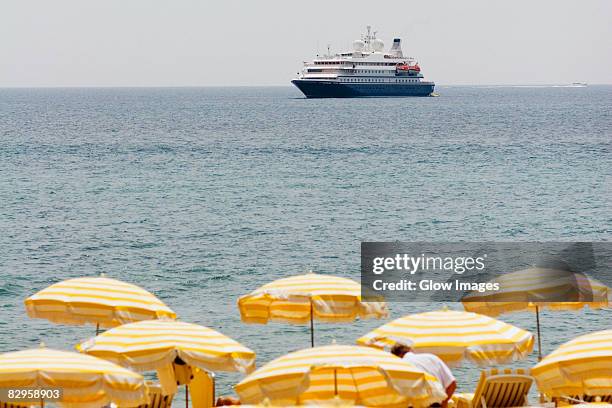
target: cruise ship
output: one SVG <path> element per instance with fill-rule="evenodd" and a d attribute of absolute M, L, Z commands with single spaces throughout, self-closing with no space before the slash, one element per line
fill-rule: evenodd
<path fill-rule="evenodd" d="M 352 51 L 332 55 L 318 56 L 312 61 L 304 62 L 304 66 L 297 78 L 291 81 L 307 98 L 376 97 L 428 96 L 433 94 L 435 83 L 425 80 L 418 63 L 413 57 L 404 57 L 401 46 L 401 39 L 395 38 L 388 52 L 384 52 L 384 42 L 376 37 L 376 33 L 368 25 L 366 34 L 359 40 L 354 41 Z"/>

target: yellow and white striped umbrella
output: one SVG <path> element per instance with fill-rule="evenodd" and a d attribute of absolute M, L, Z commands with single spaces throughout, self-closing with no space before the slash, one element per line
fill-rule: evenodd
<path fill-rule="evenodd" d="M 409 363 L 389 353 L 369 347 L 332 345 L 306 349 L 291 353 L 276 359 L 259 369 L 235 386 L 236 391 L 244 403 L 251 404 L 261 403 L 267 398 L 273 405 L 311 404 L 334 401 L 339 398 L 349 403 L 365 405 L 373 407 L 426 407 L 434 403 L 443 401 L 446 397 L 445 391 L 436 378 L 418 369 Z"/>
<path fill-rule="evenodd" d="M 605 330 L 580 336 L 562 345 L 546 357 L 530 370 L 535 379 L 541 392 L 552 397 L 589 395 L 590 396 L 601 396 L 612 395 L 612 330 Z"/>
<path fill-rule="evenodd" d="M 502 289 L 497 291 L 471 293 L 462 299 L 463 305 L 466 310 L 491 316 L 496 316 L 509 312 L 547 308 L 554 310 L 577 310 L 587 306 L 593 309 L 606 307 L 610 304 L 612 292 L 606 285 L 586 275 L 577 273 L 571 273 L 562 270 L 539 268 L 531 268 L 502 275 L 495 279 Z M 553 299 L 563 299 L 571 297 L 571 301 L 549 301 Z"/>
<path fill-rule="evenodd" d="M 0 354 L 0 388 L 39 388 L 60 389 L 62 394 L 59 404 L 68 408 L 97 408 L 108 405 L 112 402 L 121 406 L 137 406 L 148 402 L 145 382 L 142 376 L 110 362 L 82 354 L 44 348 L 40 348 Z"/>
<path fill-rule="evenodd" d="M 315 404 L 309 404 L 308 407 L 335 408 L 369 408 L 362 405 L 354 405 L 353 403 L 343 400 L 336 396 L 334 399 L 327 401 L 323 401 L 319 403 Z M 302 407 L 305 405 L 272 405 L 268 398 L 264 400 L 264 401 L 256 405 L 248 405 L 240 404 L 241 408 L 260 408 L 264 407 L 287 408 L 291 408 Z"/>
<path fill-rule="evenodd" d="M 339 401 L 326 402 L 314 405 L 307 405 L 312 408 L 314 407 L 325 408 L 369 408 L 361 405 L 354 405 L 341 400 L 337 400 Z M 256 405 L 245 405 L 241 404 L 239 408 L 263 408 L 267 407 L 282 408 L 291 408 L 304 407 L 304 405 L 284 405 L 280 406 L 278 405 L 272 405 L 268 402 L 264 402 Z M 594 408 L 593 406 L 589 408 Z"/>
<path fill-rule="evenodd" d="M 163 318 L 176 318 L 176 314 L 161 301 L 151 293 L 135 285 L 104 277 L 86 277 L 66 280 L 52 285 L 38 292 L 25 300 L 25 304 L 28 315 L 33 318 L 43 318 L 56 323 L 77 325 L 92 324 L 107 328 L 136 321 Z"/>
<path fill-rule="evenodd" d="M 189 365 L 205 370 L 220 371 L 236 371 L 247 373 L 253 370 L 255 365 L 255 353 L 251 350 L 232 339 L 212 329 L 194 324 L 169 320 L 150 320 L 123 325 L 109 330 L 86 342 L 78 345 L 77 349 L 94 356 L 99 357 L 140 372 L 160 369 L 171 365 L 177 357 Z"/>
<path fill-rule="evenodd" d="M 536 318 L 538 338 L 538 355 L 541 360 L 540 310 L 546 308 L 553 310 L 579 310 L 586 306 L 593 309 L 603 308 L 609 306 L 612 295 L 612 290 L 602 283 L 583 274 L 554 269 L 538 268 L 531 268 L 502 275 L 494 280 L 500 284 L 501 290 L 482 293 L 478 292 L 471 293 L 462 299 L 463 307 L 468 311 L 495 317 L 505 313 L 527 310 L 536 312 Z M 548 301 L 552 299 L 562 299 L 568 297 L 573 298 L 572 301 Z M 533 299 L 542 299 L 539 302 Z"/>
<path fill-rule="evenodd" d="M 517 360 L 526 358 L 533 348 L 534 342 L 533 334 L 529 332 L 495 319 L 479 314 L 460 311 L 442 310 L 405 316 L 388 323 L 370 332 L 357 340 L 358 344 L 383 348 L 398 343 L 409 345 L 417 352 L 428 352 L 436 355 L 446 362 L 449 366 L 457 366 L 465 358 L 481 366 L 504 364 Z"/>
<path fill-rule="evenodd" d="M 337 403 L 324 403 L 313 405 L 307 405 L 312 408 L 316 407 L 321 408 L 369 408 L 361 405 L 354 405 L 350 403 L 339 402 Z M 267 407 L 282 408 L 291 408 L 304 407 L 304 405 L 281 405 L 283 406 L 276 405 L 272 405 L 264 403 L 256 405 L 247 405 L 241 404 L 239 408 L 263 408 Z"/>
<path fill-rule="evenodd" d="M 383 302 L 361 302 L 361 285 L 350 279 L 322 274 L 308 273 L 306 274 L 280 279 L 262 286 L 251 293 L 241 297 L 238 301 L 242 322 L 265 324 L 271 321 L 281 321 L 296 324 L 304 324 L 311 323 L 311 339 L 314 346 L 313 327 L 313 321 L 334 322 L 351 322 L 358 318 L 383 318 L 388 316 L 387 304 Z"/>
<path fill-rule="evenodd" d="M 346 403 L 341 401 L 337 403 L 324 403 L 313 405 L 307 405 L 312 408 L 316 407 L 321 408 L 369 408 L 361 405 L 354 405 L 350 403 Z M 304 405 L 281 405 L 283 406 L 276 405 L 272 405 L 264 403 L 256 405 L 247 405 L 241 404 L 239 408 L 263 408 L 267 407 L 282 408 L 291 408 L 304 407 Z M 589 407 L 592 408 L 597 408 L 595 407 Z"/>

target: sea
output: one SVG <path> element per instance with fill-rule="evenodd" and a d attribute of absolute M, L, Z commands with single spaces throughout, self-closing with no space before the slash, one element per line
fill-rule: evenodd
<path fill-rule="evenodd" d="M 310 271 L 360 279 L 360 242 L 370 241 L 609 241 L 612 237 L 612 86 L 437 86 L 438 98 L 306 99 L 293 87 L 0 89 L 0 353 L 40 346 L 71 350 L 76 343 L 92 336 L 95 328 L 59 325 L 26 316 L 23 299 L 62 279 L 103 274 L 145 287 L 174 309 L 182 320 L 212 327 L 256 351 L 258 367 L 285 353 L 310 346 L 309 327 L 285 324 L 249 325 L 241 323 L 236 303 L 239 297 L 274 279 Z M 542 311 L 542 352 L 549 353 L 562 343 L 579 335 L 612 327 L 612 310 Z M 316 344 L 353 344 L 357 338 L 392 318 L 445 307 L 462 310 L 461 303 L 390 303 L 390 319 L 315 325 Z M 469 362 L 454 370 L 460 391 L 473 391 L 481 369 Z M 502 320 L 533 332 L 537 326 L 532 312 L 501 315 Z M 231 394 L 242 374 L 217 372 L 217 394 Z M 531 367 L 537 362 L 536 352 L 511 367 Z M 177 407 L 185 402 L 182 394 L 175 399 Z"/>

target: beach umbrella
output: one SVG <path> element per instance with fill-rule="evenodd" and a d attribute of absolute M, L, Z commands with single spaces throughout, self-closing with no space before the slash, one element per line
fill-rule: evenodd
<path fill-rule="evenodd" d="M 328 275 L 311 273 L 280 279 L 264 285 L 249 294 L 239 298 L 238 303 L 242 321 L 246 323 L 266 324 L 270 321 L 280 321 L 295 324 L 310 324 L 311 344 L 314 348 L 314 321 L 331 322 L 351 322 L 358 318 L 383 318 L 388 316 L 387 304 L 383 302 L 361 302 L 361 285 L 350 279 Z"/>
<path fill-rule="evenodd" d="M 579 273 L 568 273 L 567 271 L 542 268 L 531 268 L 502 275 L 493 281 L 500 284 L 500 291 L 473 292 L 463 297 L 462 302 L 465 310 L 495 317 L 505 313 L 528 310 L 535 312 L 536 318 L 538 349 L 538 360 L 542 358 L 541 344 L 540 309 L 561 310 L 579 310 L 586 306 L 595 309 L 606 307 L 610 304 L 610 299 L 612 292 L 607 286 L 586 275 Z M 571 301 L 549 301 L 553 299 L 563 299 L 572 297 Z"/>
<path fill-rule="evenodd" d="M 236 341 L 210 328 L 194 324 L 171 320 L 151 320 L 132 323 L 113 328 L 83 343 L 77 345 L 77 349 L 88 354 L 104 359 L 139 372 L 156 370 L 165 393 L 175 393 L 177 382 L 186 385 L 186 395 L 193 370 L 218 371 L 236 371 L 248 374 L 255 369 L 255 353 Z"/>
<path fill-rule="evenodd" d="M 27 314 L 33 318 L 43 318 L 55 323 L 77 325 L 91 324 L 96 325 L 96 335 L 101 327 L 109 328 L 136 321 L 164 318 L 176 318 L 176 314 L 154 295 L 144 289 L 132 284 L 101 276 L 70 279 L 56 283 L 27 298 L 25 302 Z"/>
<path fill-rule="evenodd" d="M 436 378 L 418 369 L 406 361 L 387 352 L 373 348 L 356 346 L 331 345 L 310 348 L 290 353 L 274 360 L 255 371 L 234 387 L 241 400 L 247 404 L 257 404 L 267 399 L 274 405 L 293 405 L 324 403 L 339 399 L 351 403 L 377 407 L 426 407 L 444 400 L 447 395 Z"/>
<path fill-rule="evenodd" d="M 504 364 L 517 360 L 524 359 L 533 350 L 534 336 L 529 332 L 490 317 L 470 312 L 446 310 L 435 311 L 409 315 L 394 320 L 368 333 L 357 340 L 358 344 L 382 348 L 398 343 L 404 344 L 412 347 L 416 353 L 425 352 L 434 354 L 441 358 L 448 366 L 458 366 L 463 359 L 469 360 L 480 366 Z"/>
<path fill-rule="evenodd" d="M 7 389 L 38 389 L 61 390 L 59 404 L 67 408 L 98 408 L 113 403 L 120 406 L 136 406 L 147 403 L 147 395 L 145 381 L 141 375 L 107 361 L 90 356 L 72 352 L 60 351 L 42 347 L 40 348 L 0 354 L 0 388 Z"/>
<path fill-rule="evenodd" d="M 361 405 L 355 405 L 351 403 L 337 399 L 339 400 L 326 402 L 314 405 L 310 405 L 310 407 L 329 408 L 369 408 Z M 243 408 L 261 408 L 265 407 L 284 408 L 290 408 L 303 407 L 303 405 L 284 405 L 280 406 L 278 405 L 271 405 L 270 401 L 265 401 L 260 404 L 254 405 L 247 405 L 241 404 L 240 407 Z"/>
<path fill-rule="evenodd" d="M 339 402 L 337 403 L 325 403 L 314 405 L 308 405 L 312 408 L 314 407 L 323 408 L 369 408 L 361 405 L 354 405 L 350 403 Z M 256 405 L 247 405 L 241 404 L 240 407 L 243 408 L 261 408 L 265 407 L 284 408 L 288 408 L 305 407 L 302 405 L 272 405 L 264 403 Z M 596 408 L 594 407 L 588 407 L 591 408 Z M 612 404 L 610 407 L 612 408 Z"/>
<path fill-rule="evenodd" d="M 369 408 L 362 405 L 355 405 L 351 402 L 342 400 L 337 396 L 330 400 L 323 401 L 314 405 L 309 405 L 310 407 L 333 408 Z M 288 408 L 303 407 L 303 405 L 273 405 L 267 397 L 263 402 L 254 405 L 246 404 L 240 404 L 241 408 L 256 408 L 267 407 L 284 408 Z"/>
<path fill-rule="evenodd" d="M 540 392 L 551 397 L 584 396 L 603 396 L 612 395 L 612 330 L 605 330 L 580 336 L 562 345 L 543 359 L 530 370 L 537 383 Z"/>

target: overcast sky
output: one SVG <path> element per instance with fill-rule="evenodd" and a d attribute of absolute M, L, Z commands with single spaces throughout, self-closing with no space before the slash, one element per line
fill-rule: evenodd
<path fill-rule="evenodd" d="M 199 86 L 208 85 L 287 85 L 304 61 L 325 50 L 328 43 L 334 51 L 345 50 L 364 31 L 367 24 L 372 25 L 388 49 L 394 36 L 402 37 L 404 53 L 417 57 L 427 78 L 439 84 L 558 84 L 580 82 L 612 84 L 612 0 L 431 0 L 413 1 L 275 0 L 3 0 L 0 15 L 0 86 Z"/>

